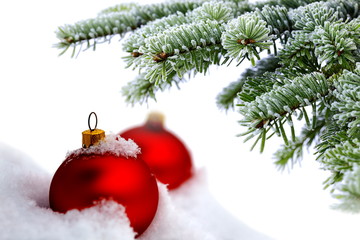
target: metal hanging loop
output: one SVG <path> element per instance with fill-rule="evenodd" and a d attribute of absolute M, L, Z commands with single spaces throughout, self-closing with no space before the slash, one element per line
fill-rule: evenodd
<path fill-rule="evenodd" d="M 97 126 L 98 120 L 97 116 L 95 112 L 91 112 L 89 115 L 88 120 L 88 126 L 90 131 L 94 131 L 95 130 Z M 94 115 L 95 117 L 95 127 L 93 128 L 91 128 L 91 123 L 90 125 L 91 116 Z"/>

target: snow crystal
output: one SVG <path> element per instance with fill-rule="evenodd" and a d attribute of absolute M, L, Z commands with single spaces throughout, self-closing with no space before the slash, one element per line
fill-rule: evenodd
<path fill-rule="evenodd" d="M 66 157 L 70 156 L 71 155 L 76 156 L 84 154 L 100 154 L 109 153 L 113 154 L 117 156 L 132 157 L 136 157 L 141 151 L 137 144 L 132 140 L 130 139 L 126 140 L 123 138 L 115 134 L 110 134 L 106 135 L 105 139 L 101 141 L 97 144 L 89 147 L 90 148 L 82 148 L 72 151 L 68 152 Z"/>
<path fill-rule="evenodd" d="M 278 113 L 274 113 L 274 116 L 277 118 L 281 118 L 281 115 Z"/>
<path fill-rule="evenodd" d="M 103 29 L 99 26 L 96 28 L 96 32 L 100 35 L 104 35 L 104 33 Z"/>
<path fill-rule="evenodd" d="M 294 125 L 293 121 L 292 120 L 288 120 L 287 122 L 290 127 L 293 127 Z"/>
<path fill-rule="evenodd" d="M 48 195 L 51 178 L 50 174 L 40 168 L 26 156 L 11 148 L 0 143 L 0 230 L 0 239 L 5 240 L 15 239 L 38 240 L 50 239 L 54 240 L 101 239 L 110 239 L 135 240 L 135 235 L 125 214 L 124 207 L 112 201 L 104 201 L 95 206 L 81 211 L 71 210 L 64 214 L 52 211 L 49 207 Z M 138 239 L 143 240 L 212 240 L 219 239 L 230 240 L 234 239 L 255 240 L 269 240 L 269 238 L 251 229 L 235 218 L 221 207 L 211 195 L 207 188 L 204 171 L 197 171 L 194 177 L 176 190 L 169 192 L 163 184 L 158 183 L 160 196 L 157 214 L 149 227 Z M 112 136 L 110 142 L 115 140 Z"/>
<path fill-rule="evenodd" d="M 112 33 L 111 28 L 112 30 L 112 26 L 110 25 L 106 25 L 105 28 L 107 32 L 107 33 L 111 34 Z M 115 29 L 115 28 L 114 27 L 114 29 Z"/>
<path fill-rule="evenodd" d="M 311 105 L 311 102 L 306 98 L 303 99 L 306 104 L 307 105 Z"/>
<path fill-rule="evenodd" d="M 194 49 L 195 47 L 196 49 L 197 43 L 195 40 L 191 40 L 191 43 Z"/>
<path fill-rule="evenodd" d="M 267 118 L 266 117 L 264 113 L 263 112 L 259 112 L 259 116 L 263 119 Z"/>
<path fill-rule="evenodd" d="M 184 45 L 182 47 L 183 50 L 188 51 L 190 50 Z"/>
<path fill-rule="evenodd" d="M 114 34 L 115 34 L 119 33 L 119 29 L 116 27 L 115 26 L 112 30 Z"/>
<path fill-rule="evenodd" d="M 290 113 L 292 111 L 290 107 L 286 105 L 287 106 L 283 106 L 283 108 L 285 111 Z"/>

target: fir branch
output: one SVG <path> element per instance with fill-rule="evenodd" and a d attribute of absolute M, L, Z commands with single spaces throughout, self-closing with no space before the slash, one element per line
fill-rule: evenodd
<path fill-rule="evenodd" d="M 355 165 L 351 171 L 347 171 L 344 175 L 341 183 L 340 183 L 335 186 L 335 190 L 339 192 L 334 194 L 334 197 L 340 200 L 340 202 L 333 205 L 333 208 L 338 209 L 345 211 L 356 213 L 360 212 L 360 169 L 359 165 Z M 360 142 L 353 143 L 358 147 L 351 147 L 351 150 L 353 150 L 356 152 L 349 152 L 353 157 L 356 153 L 358 161 L 360 158 Z"/>
<path fill-rule="evenodd" d="M 229 2 L 234 2 L 234 6 L 232 8 L 234 12 L 234 16 L 235 18 L 240 16 L 246 13 L 252 12 L 256 10 L 257 8 L 261 9 L 263 7 L 268 4 L 270 4 L 274 1 L 269 0 L 264 2 L 260 2 L 251 3 L 246 0 L 242 1 L 237 1 L 239 2 L 229 0 Z"/>
<path fill-rule="evenodd" d="M 349 20 L 357 18 L 360 14 L 360 5 L 359 1 L 355 0 L 331 0 L 326 2 L 328 6 L 334 9 L 339 13 L 339 17 L 343 19 L 345 22 L 345 20 Z"/>
<path fill-rule="evenodd" d="M 172 0 L 167 2 L 151 4 L 143 5 L 139 8 L 136 9 L 135 13 L 139 18 L 141 20 L 141 24 L 145 24 L 150 21 L 164 17 L 178 12 L 185 13 L 191 11 L 200 6 L 206 1 L 203 0 Z"/>
<path fill-rule="evenodd" d="M 165 60 L 169 57 L 194 50 L 207 47 L 207 46 L 214 45 L 219 43 L 222 31 L 222 25 L 215 21 L 200 21 L 202 22 L 191 23 L 193 24 L 182 25 L 176 28 L 171 28 L 164 32 L 150 37 L 145 39 L 145 45 L 140 47 L 139 51 L 145 54 L 148 54 L 152 56 L 156 62 Z M 157 56 L 162 53 L 165 56 Z"/>
<path fill-rule="evenodd" d="M 337 141 L 338 143 L 329 148 L 326 149 L 319 160 L 322 164 L 322 168 L 332 173 L 328 179 L 324 182 L 325 188 L 332 187 L 331 192 L 335 192 L 337 191 L 341 194 L 335 193 L 335 197 L 336 197 L 342 200 L 342 202 L 339 206 L 343 205 L 346 206 L 349 200 L 354 203 L 354 198 L 356 199 L 358 194 L 353 191 L 348 191 L 352 188 L 351 185 L 355 183 L 349 179 L 348 176 L 351 176 L 354 170 L 358 169 L 360 165 L 360 143 L 359 139 L 349 140 L 344 132 L 340 132 L 334 136 L 333 136 L 328 139 L 332 141 Z M 360 199 L 357 199 L 357 204 L 360 205 Z"/>
<path fill-rule="evenodd" d="M 164 3 L 145 5 L 135 5 L 127 11 L 120 11 L 104 10 L 108 13 L 101 14 L 95 18 L 80 21 L 72 25 L 66 25 L 59 27 L 56 33 L 57 37 L 60 41 L 60 42 L 54 46 L 63 50 L 62 54 L 71 47 L 73 47 L 75 53 L 75 48 L 86 42 L 88 47 L 92 46 L 95 48 L 96 44 L 103 42 L 110 41 L 111 37 L 118 34 L 122 36 L 127 32 L 133 30 L 150 21 L 179 12 L 185 13 L 194 9 L 202 4 L 202 0 L 192 0 L 184 1 L 178 0 L 180 1 L 173 1 Z"/>
<path fill-rule="evenodd" d="M 304 148 L 309 149 L 322 133 L 326 125 L 326 121 L 325 118 L 318 117 L 316 124 L 314 128 L 306 126 L 302 129 L 300 136 L 295 138 L 295 141 L 291 141 L 288 145 L 282 145 L 280 149 L 278 149 L 274 155 L 275 159 L 276 159 L 275 163 L 280 170 L 284 170 L 291 163 L 291 167 L 295 164 L 300 162 L 302 160 Z M 301 113 L 304 113 L 304 109 Z"/>
<path fill-rule="evenodd" d="M 149 23 L 134 31 L 135 32 L 126 39 L 123 45 L 125 51 L 129 52 L 135 57 L 144 54 L 139 51 L 140 46 L 145 45 L 145 39 L 154 36 L 167 30 L 175 29 L 185 24 L 190 24 L 194 22 L 202 22 L 210 20 L 216 21 L 220 23 L 226 22 L 233 17 L 232 10 L 229 6 L 229 3 L 219 2 L 208 2 L 210 3 L 205 3 L 200 7 L 196 8 L 194 11 L 186 13 L 186 15 L 180 12 L 156 20 Z M 131 59 L 127 59 L 131 66 Z"/>
<path fill-rule="evenodd" d="M 339 20 L 338 12 L 331 8 L 324 2 L 314 2 L 316 3 L 309 4 L 305 6 L 300 7 L 296 9 L 291 12 L 291 17 L 294 22 L 294 29 L 303 31 L 309 33 L 315 30 L 316 26 L 323 26 L 325 22 L 334 22 Z"/>
<path fill-rule="evenodd" d="M 289 145 L 289 140 L 284 129 L 283 123 L 288 122 L 291 129 L 292 139 L 295 139 L 294 128 L 291 116 L 297 110 L 303 114 L 308 115 L 303 107 L 311 105 L 313 109 L 313 117 L 312 128 L 315 128 L 316 124 L 317 110 L 316 101 L 320 100 L 322 104 L 321 105 L 327 104 L 327 101 L 325 97 L 329 92 L 329 86 L 327 80 L 323 74 L 317 73 L 313 73 L 291 79 L 285 80 L 285 85 L 275 85 L 273 89 L 257 97 L 252 102 L 244 102 L 238 106 L 240 106 L 239 110 L 243 117 L 240 124 L 248 128 L 254 137 L 258 132 L 253 130 L 264 128 L 273 129 L 275 133 L 276 133 L 283 138 L 285 145 Z"/>
<path fill-rule="evenodd" d="M 282 81 L 283 76 L 279 75 L 279 73 L 264 72 L 263 74 L 257 77 L 248 77 L 243 85 L 242 89 L 238 92 L 237 97 L 238 97 L 240 102 L 252 102 L 258 97 L 262 95 L 267 92 L 271 91 L 276 85 L 280 85 L 280 86 L 284 84 Z"/>
<path fill-rule="evenodd" d="M 353 40 L 356 44 L 358 49 L 359 49 L 360 43 L 360 16 L 356 18 L 347 23 L 346 27 L 349 32 L 349 33 Z M 359 52 L 358 50 L 356 54 L 359 56 Z"/>
<path fill-rule="evenodd" d="M 184 39 L 192 38 L 195 36 L 183 34 L 181 37 L 174 36 L 167 34 L 162 34 L 166 27 L 168 32 L 186 32 L 185 28 L 189 29 L 193 27 L 187 22 L 197 21 L 202 18 L 215 19 L 219 23 L 228 21 L 232 15 L 230 7 L 233 3 L 221 3 L 211 2 L 204 4 L 200 7 L 185 15 L 172 15 L 156 21 L 135 31 L 133 35 L 129 37 L 124 46 L 126 50 L 131 52 L 134 58 L 126 57 L 129 66 L 133 65 L 134 68 L 147 69 L 151 69 L 147 76 L 151 77 L 151 81 L 158 81 L 167 78 L 162 74 L 157 73 L 169 73 L 171 68 L 168 63 L 155 64 L 149 60 L 153 60 L 158 63 L 168 59 L 173 67 L 173 71 L 176 71 L 180 78 L 185 73 L 192 69 L 185 62 L 177 63 L 174 59 L 178 59 L 176 55 L 184 55 L 181 60 L 189 59 L 189 54 L 186 54 L 189 46 L 193 49 L 199 47 L 198 43 L 194 41 L 184 44 Z M 236 45 L 247 45 L 251 51 L 246 52 L 243 58 L 247 57 L 254 61 L 253 55 L 259 57 L 256 47 L 261 51 L 261 47 L 266 48 L 273 43 L 262 43 L 260 39 L 251 40 L 253 39 L 244 40 L 237 39 Z M 206 72 L 208 61 L 204 61 L 201 58 L 199 62 L 191 62 L 197 72 Z M 263 17 L 267 16 L 270 22 L 269 12 L 269 8 L 265 8 Z M 281 9 L 282 15 L 286 14 L 285 9 Z M 256 21 L 260 21 L 257 16 L 252 16 Z M 155 49 L 147 49 L 149 47 L 157 45 Z M 276 12 L 277 8 L 272 8 L 272 13 Z M 238 40 L 243 43 L 244 44 L 237 44 Z M 227 35 L 223 32 L 223 38 Z M 216 48 L 222 48 L 217 44 Z M 225 55 L 229 58 L 229 52 Z M 223 53 L 223 51 L 218 51 L 218 53 Z M 279 23 L 276 27 L 280 28 Z M 250 16 L 248 13 L 244 16 Z M 219 56 L 216 59 L 218 63 Z M 195 59 L 193 56 L 191 59 Z"/>
<path fill-rule="evenodd" d="M 267 23 L 254 14 L 245 14 L 229 22 L 226 26 L 225 31 L 222 36 L 222 45 L 227 51 L 227 56 L 231 57 L 237 60 L 237 61 L 241 61 L 245 58 L 249 59 L 254 67 L 255 65 L 255 58 L 260 59 L 259 53 L 263 50 L 269 48 L 273 43 L 269 41 L 273 39 L 273 35 L 269 35 L 271 31 L 267 26 Z"/>
<path fill-rule="evenodd" d="M 264 92 L 263 88 L 268 89 L 268 87 L 273 86 L 274 82 L 269 78 L 265 77 L 263 73 L 269 72 L 273 72 L 280 67 L 278 58 L 270 54 L 267 58 L 262 59 L 257 62 L 255 67 L 246 69 L 241 75 L 238 80 L 232 83 L 227 87 L 223 89 L 221 93 L 217 97 L 217 103 L 218 107 L 227 110 L 234 107 L 234 100 L 238 97 L 238 93 L 241 92 L 244 94 L 246 92 L 252 92 L 253 87 L 246 85 L 255 85 L 254 88 L 258 88 L 253 90 L 257 91 Z M 261 94 L 257 93 L 251 95 L 255 97 L 252 99 Z M 256 84 L 251 83 L 256 81 Z M 270 79 L 271 83 L 267 80 Z M 246 84 L 244 88 L 242 87 Z M 258 79 L 260 80 L 253 80 Z"/>
<path fill-rule="evenodd" d="M 346 70 L 333 80 L 335 89 L 333 95 L 334 100 L 331 106 L 332 115 L 331 117 L 332 121 L 327 124 L 326 132 L 321 137 L 321 143 L 317 145 L 318 153 L 318 159 L 322 164 L 322 168 L 333 173 L 325 182 L 325 187 L 332 187 L 332 192 L 335 192 L 334 196 L 342 201 L 335 207 L 344 210 L 359 211 L 360 204 L 358 180 L 353 173 L 357 173 L 360 166 L 360 133 L 359 129 L 360 117 L 360 96 L 358 93 L 360 89 L 360 64 L 357 64 L 356 68 L 353 72 Z"/>
<path fill-rule="evenodd" d="M 292 26 L 292 22 L 288 14 L 288 10 L 286 7 L 280 6 L 271 6 L 265 5 L 261 10 L 257 9 L 256 13 L 265 21 L 267 22 L 268 26 L 270 29 L 271 34 L 276 36 L 276 38 L 280 39 L 281 43 L 285 44 L 290 36 L 293 27 Z"/>
<path fill-rule="evenodd" d="M 107 16 L 103 15 L 96 18 L 78 22 L 73 25 L 66 25 L 59 27 L 56 33 L 57 38 L 61 41 L 54 46 L 63 50 L 62 54 L 71 47 L 73 47 L 73 52 L 72 56 L 74 56 L 75 50 L 77 46 L 82 46 L 85 42 L 88 48 L 92 47 L 95 49 L 97 43 L 103 42 L 110 41 L 112 37 L 117 34 L 121 35 L 126 32 L 137 27 L 138 23 L 137 18 L 133 14 L 126 12 L 122 12 L 120 13 L 109 13 Z"/>
<path fill-rule="evenodd" d="M 112 13 L 124 12 L 128 12 L 136 8 L 140 7 L 140 5 L 136 3 L 123 3 L 113 6 L 109 7 L 100 11 L 99 14 L 100 15 Z"/>
<path fill-rule="evenodd" d="M 321 162 L 326 162 L 325 158 L 324 153 L 329 150 L 335 148 L 335 146 L 341 144 L 341 143 L 346 141 L 348 137 L 347 138 L 346 130 L 345 128 L 341 128 L 332 120 L 327 123 L 327 126 L 325 130 L 320 137 L 320 143 L 316 145 L 317 152 L 315 153 L 319 156 L 317 156 L 317 160 Z M 324 169 L 329 170 L 336 173 L 335 168 L 330 167 L 330 165 L 326 166 L 326 163 L 323 167 Z M 334 182 L 332 182 L 328 185 L 334 184 Z"/>
<path fill-rule="evenodd" d="M 194 23 L 186 25 L 182 25 L 176 28 L 170 29 L 162 33 L 156 35 L 145 39 L 145 45 L 140 47 L 139 51 L 147 55 L 147 53 L 157 55 L 163 52 L 167 57 L 186 52 L 190 52 L 190 50 L 202 48 L 211 45 L 217 44 L 219 43 L 222 30 L 222 25 L 215 21 L 202 21 L 200 22 Z"/>
<path fill-rule="evenodd" d="M 314 2 L 318 2 L 318 0 L 277 0 L 277 5 L 285 6 L 286 8 L 291 9 L 289 8 L 293 9 L 298 8 L 298 7 L 307 5 Z"/>
<path fill-rule="evenodd" d="M 257 9 L 261 9 L 265 6 L 270 6 L 268 7 L 275 6 L 282 6 L 288 9 L 295 9 L 301 6 L 307 5 L 307 4 L 315 2 L 317 2 L 320 0 L 268 0 L 264 1 L 256 1 L 253 3 L 247 3 L 247 1 L 239 1 L 239 6 L 240 4 L 245 7 L 240 7 L 241 10 L 243 8 L 247 10 L 243 12 L 242 11 L 240 15 L 244 14 L 246 12 L 251 12 L 256 10 Z"/>
<path fill-rule="evenodd" d="M 156 101 L 156 93 L 159 91 L 164 91 L 170 88 L 175 84 L 179 89 L 179 84 L 186 80 L 183 78 L 178 78 L 174 73 L 168 76 L 168 78 L 166 81 L 162 81 L 157 83 L 148 81 L 149 80 L 145 78 L 145 74 L 138 75 L 136 79 L 130 82 L 122 88 L 122 95 L 125 96 L 125 101 L 133 105 L 136 103 L 141 103 L 139 104 L 147 103 L 150 98 Z"/>
<path fill-rule="evenodd" d="M 292 113 L 295 109 L 306 106 L 311 105 L 311 103 L 327 95 L 329 91 L 329 86 L 327 80 L 323 74 L 317 73 L 309 74 L 287 81 L 283 86 L 277 85 L 270 91 L 265 93 L 258 97 L 253 101 L 243 103 L 240 109 L 240 113 L 244 116 L 244 122 L 248 123 L 247 126 L 251 127 L 255 127 L 259 121 L 272 120 L 288 113 Z"/>
<path fill-rule="evenodd" d="M 334 171 L 343 172 L 346 170 L 350 169 L 355 165 L 360 165 L 360 142 L 357 138 L 352 140 L 344 141 L 334 146 L 336 147 L 327 150 L 324 153 L 324 157 L 321 162 L 324 164 L 325 169 Z"/>
<path fill-rule="evenodd" d="M 234 102 L 237 96 L 238 92 L 240 92 L 245 82 L 245 79 L 247 78 L 241 78 L 236 81 L 231 83 L 231 84 L 223 89 L 221 93 L 217 95 L 216 101 L 219 108 L 227 110 L 235 108 L 234 107 Z"/>
<path fill-rule="evenodd" d="M 229 2 L 217 1 L 212 1 L 210 2 L 205 2 L 201 7 L 197 8 L 189 14 L 194 20 L 203 21 L 209 20 L 213 20 L 218 22 L 221 23 L 225 23 L 234 18 L 234 10 L 236 9 L 232 9 L 231 6 L 235 6 Z"/>
<path fill-rule="evenodd" d="M 176 55 L 168 57 L 168 56 L 160 54 L 161 55 L 155 55 L 155 58 L 146 59 L 152 63 L 147 65 L 144 71 L 147 72 L 146 77 L 149 81 L 158 83 L 158 82 L 166 80 L 168 75 L 176 74 L 179 78 L 183 78 L 184 75 L 193 71 L 194 75 L 198 73 L 202 73 L 206 74 L 209 67 L 213 64 L 219 65 L 221 61 L 221 56 L 224 55 L 224 50 L 218 45 L 209 45 L 211 46 L 196 49 Z"/>
<path fill-rule="evenodd" d="M 191 23 L 190 19 L 184 14 L 180 12 L 176 13 L 160 19 L 157 19 L 135 30 L 129 37 L 124 40 L 123 47 L 124 51 L 129 52 L 133 54 L 134 58 L 135 57 L 139 56 L 137 55 L 134 56 L 135 53 L 143 54 L 138 52 L 141 45 L 145 45 L 145 39 L 149 37 L 153 36 L 164 31 L 169 28 L 179 26 L 186 23 Z"/>
<path fill-rule="evenodd" d="M 281 64 L 283 65 L 283 68 L 291 71 L 297 74 L 305 74 L 321 70 L 320 69 L 320 65 L 318 64 L 318 60 L 315 54 L 315 46 L 309 34 L 302 31 L 297 31 L 292 34 L 292 36 L 282 50 L 281 49 L 278 56 L 281 60 Z"/>
<path fill-rule="evenodd" d="M 356 55 L 354 53 L 357 49 L 356 44 L 351 35 L 353 35 L 349 31 L 344 23 L 332 23 L 327 21 L 321 26 L 317 26 L 312 36 L 315 44 L 315 54 L 318 58 L 319 62 L 324 64 L 324 71 L 329 72 L 330 69 L 336 69 L 340 67 L 340 69 L 346 69 L 350 70 L 354 69 L 356 59 Z"/>
<path fill-rule="evenodd" d="M 181 78 L 186 73 L 192 70 L 196 72 L 205 73 L 211 64 L 215 64 L 219 65 L 221 57 L 225 51 L 221 48 L 220 39 L 223 27 L 218 21 L 201 21 L 172 28 L 144 39 L 145 45 L 139 46 L 139 52 L 143 53 L 134 61 L 131 64 L 135 63 L 134 67 L 147 72 L 146 77 L 151 81 L 158 82 L 167 79 L 167 74 L 174 72 Z"/>
<path fill-rule="evenodd" d="M 347 135 L 351 138 L 356 138 L 360 139 L 360 64 L 358 64 L 355 72 L 345 71 L 334 84 L 336 89 L 333 94 L 336 100 L 332 105 L 332 109 L 335 113 L 333 117 L 336 122 L 339 126 L 348 128 Z"/>

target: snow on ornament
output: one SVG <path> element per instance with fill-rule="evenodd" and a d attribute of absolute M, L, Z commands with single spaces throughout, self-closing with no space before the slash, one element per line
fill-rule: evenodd
<path fill-rule="evenodd" d="M 190 153 L 184 143 L 176 136 L 164 127 L 164 115 L 156 112 L 149 113 L 149 115 L 147 120 L 144 125 L 128 129 L 119 134 L 122 138 L 131 139 L 141 148 L 141 154 L 139 157 L 145 161 L 149 166 L 151 170 L 159 181 L 167 185 L 168 189 L 171 190 L 178 187 L 192 176 L 193 165 Z"/>
<path fill-rule="evenodd" d="M 129 219 L 131 226 L 139 237 L 146 230 L 152 221 L 156 213 L 158 205 L 159 194 L 156 180 L 146 163 L 137 157 L 140 151 L 137 145 L 131 140 L 126 140 L 115 135 L 106 135 L 103 130 L 90 127 L 90 118 L 92 114 L 97 115 L 92 112 L 89 116 L 89 129 L 82 133 L 84 147 L 68 153 L 66 159 L 57 170 L 51 182 L 49 194 L 49 200 L 51 209 L 58 212 L 64 213 L 72 209 L 77 209 L 82 210 L 93 206 L 105 200 L 112 200 L 119 203 L 125 207 L 125 211 Z"/>

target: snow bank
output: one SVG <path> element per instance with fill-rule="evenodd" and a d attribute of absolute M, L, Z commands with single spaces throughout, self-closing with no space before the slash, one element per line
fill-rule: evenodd
<path fill-rule="evenodd" d="M 107 201 L 96 206 L 82 211 L 73 210 L 63 214 L 53 212 L 49 207 L 48 194 L 49 187 L 52 176 L 40 168 L 28 157 L 18 151 L 0 143 L 0 240 L 20 240 L 24 239 L 31 240 L 53 239 L 57 240 L 100 239 L 110 239 L 133 240 L 135 235 L 130 226 L 123 207 L 115 202 Z M 195 177 L 178 189 L 169 193 L 164 185 L 159 183 L 160 197 L 158 211 L 152 223 L 146 232 L 140 236 L 139 240 L 213 240 L 217 239 L 230 240 L 267 240 L 270 239 L 249 228 L 227 213 L 213 198 L 207 189 L 204 175 L 200 170 Z"/>
<path fill-rule="evenodd" d="M 201 226 L 204 231 L 211 233 L 214 238 L 218 240 L 270 240 L 270 238 L 252 229 L 233 216 L 233 215 L 224 209 L 216 200 L 208 190 L 206 172 L 203 170 L 196 173 L 196 177 L 185 183 L 183 187 L 171 192 L 172 202 L 178 209 L 178 211 L 186 213 L 190 219 L 196 220 Z M 242 204 L 240 201 L 238 204 Z"/>

